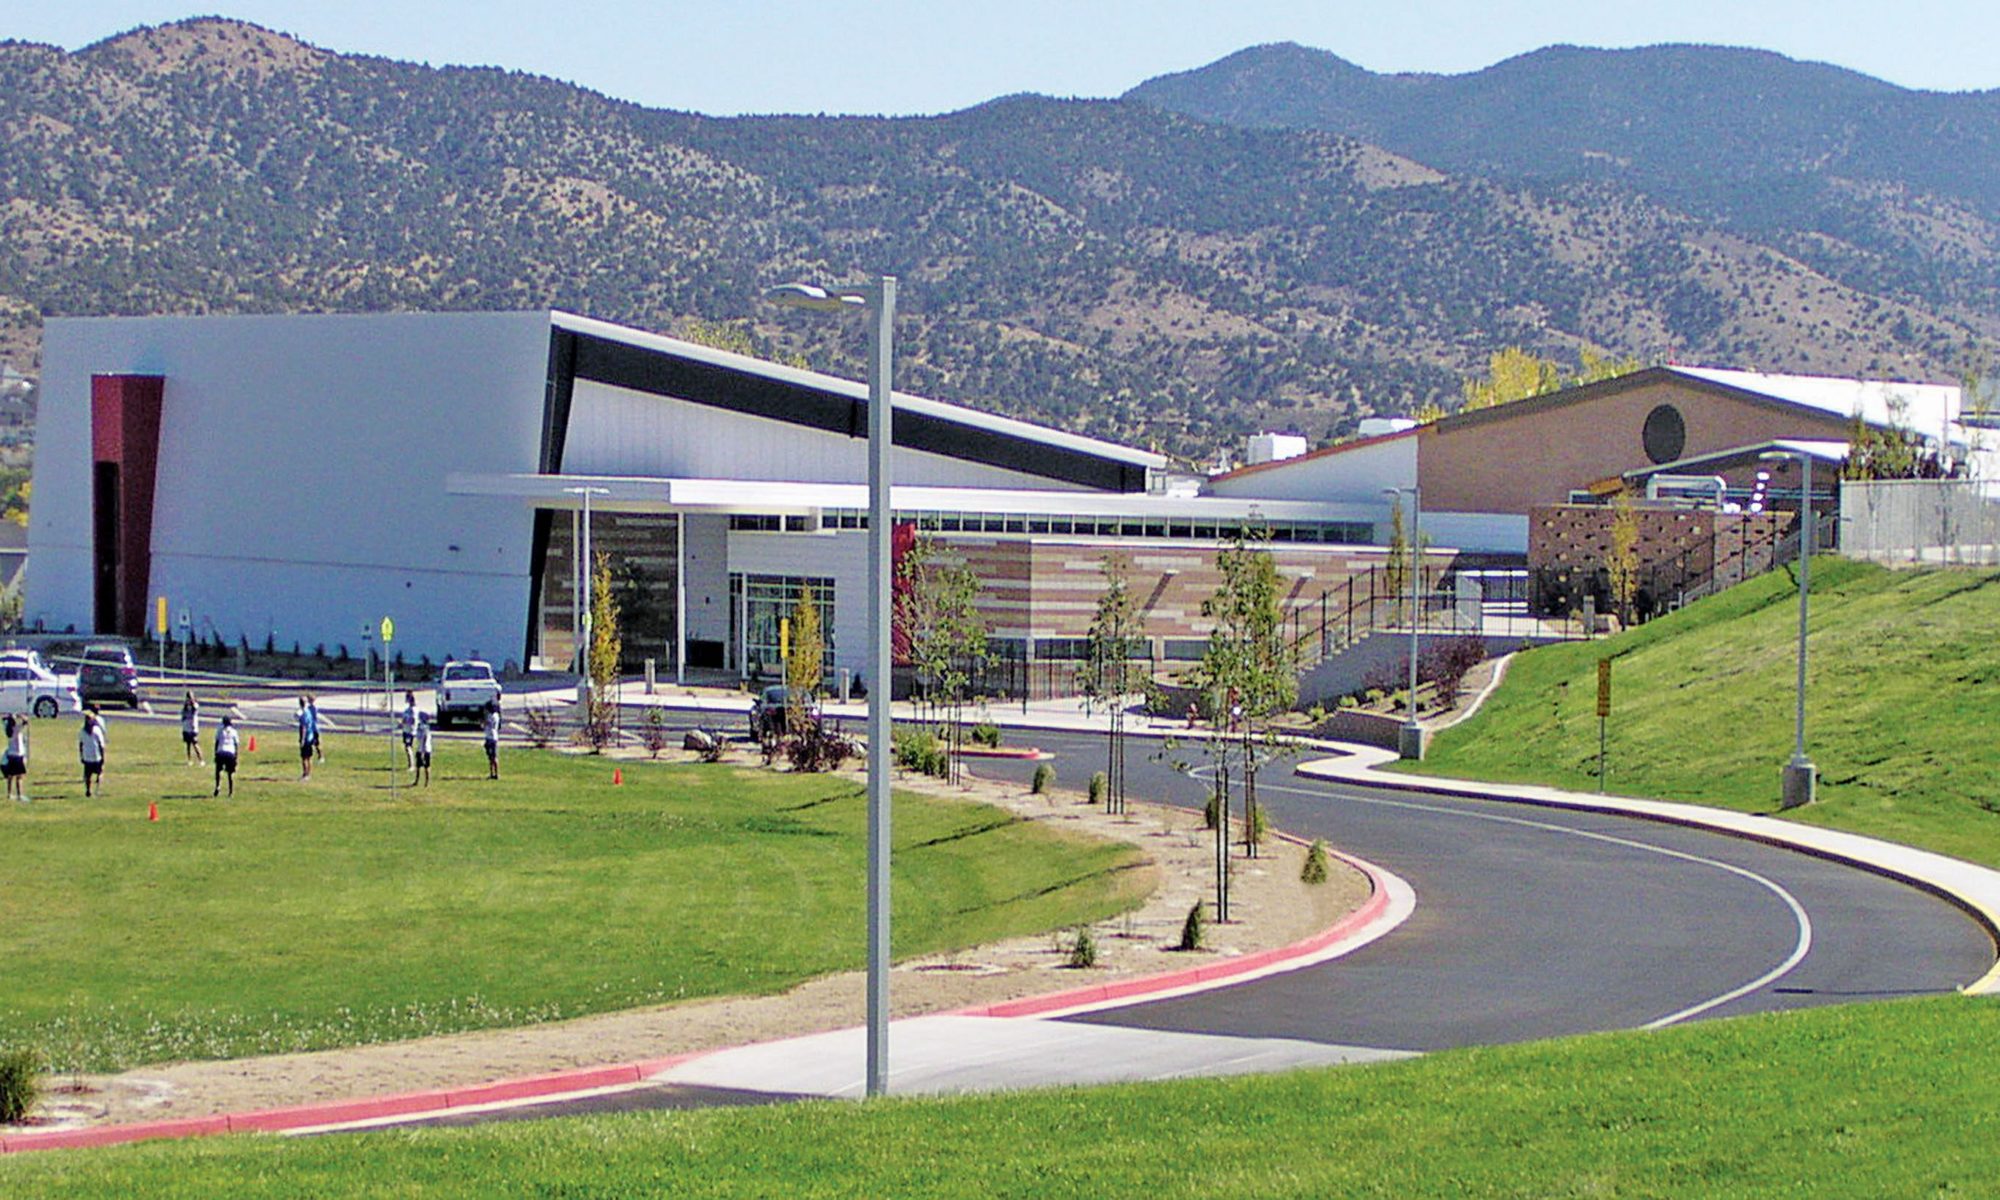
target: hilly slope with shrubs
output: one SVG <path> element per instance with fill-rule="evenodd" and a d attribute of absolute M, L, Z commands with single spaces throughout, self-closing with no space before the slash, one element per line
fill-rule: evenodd
<path fill-rule="evenodd" d="M 711 117 L 641 108 L 541 77 L 335 54 L 246 23 L 204 19 L 137 31 L 76 51 L 0 42 L 0 358 L 33 365 L 42 314 L 563 307 L 652 329 L 720 335 L 845 375 L 863 372 L 859 331 L 760 304 L 761 289 L 792 278 L 842 279 L 882 270 L 905 280 L 897 379 L 903 388 L 1202 459 L 1247 430 L 1290 427 L 1319 441 L 1351 430 L 1356 417 L 1456 399 L 1459 381 L 1508 343 L 1572 360 L 1584 345 L 1646 360 L 1666 356 L 1776 370 L 1949 379 L 2000 320 L 1986 301 L 1876 284 L 1768 237 L 1619 186 L 1501 182 L 1323 131 L 1231 127 L 1132 101 L 1061 101 L 1022 95 L 934 118 Z M 1967 256 L 1988 255 L 1984 232 L 1967 235 Z"/>

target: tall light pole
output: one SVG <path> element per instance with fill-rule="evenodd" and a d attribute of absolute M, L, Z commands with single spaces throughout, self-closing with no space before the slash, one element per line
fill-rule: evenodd
<path fill-rule="evenodd" d="M 591 583 L 593 565 L 591 557 L 591 528 L 590 505 L 592 495 L 607 495 L 610 489 L 594 486 L 564 487 L 564 493 L 582 496 L 582 513 L 579 558 L 579 577 L 581 585 L 573 618 L 573 639 L 576 643 L 576 663 L 579 675 L 578 702 L 587 702 L 589 694 L 589 653 L 593 633 Z"/>
<path fill-rule="evenodd" d="M 1422 732 L 1417 715 L 1421 564 L 1420 509 L 1420 487 L 1413 486 L 1384 488 L 1382 493 L 1400 508 L 1402 494 L 1408 493 L 1411 503 L 1411 518 L 1409 536 L 1411 591 L 1407 721 L 1399 732 L 1399 756 L 1405 759 L 1421 760 L 1423 756 Z"/>
<path fill-rule="evenodd" d="M 1812 506 L 1812 460 L 1809 454 L 1798 451 L 1769 451 L 1759 455 L 1762 461 L 1796 460 L 1801 470 L 1799 585 L 1795 735 L 1794 749 L 1790 760 L 1783 769 L 1781 808 L 1788 809 L 1812 803 L 1816 797 L 1816 767 L 1807 756 L 1805 748 L 1805 715 L 1810 562 L 1814 549 L 1816 522 Z"/>
<path fill-rule="evenodd" d="M 879 1096 L 887 1092 L 890 928 L 890 711 L 892 591 L 891 490 L 893 326 L 898 279 L 884 275 L 873 283 L 835 291 L 804 284 L 788 284 L 767 291 L 766 298 L 777 304 L 829 313 L 863 309 L 871 314 L 868 367 L 869 604 L 867 842 L 866 1095 Z"/>

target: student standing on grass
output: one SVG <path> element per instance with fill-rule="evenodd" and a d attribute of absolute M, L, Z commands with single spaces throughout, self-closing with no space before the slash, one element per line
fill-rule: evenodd
<path fill-rule="evenodd" d="M 498 748 L 501 720 L 501 711 L 499 701 L 489 701 L 484 711 L 482 728 L 484 748 L 489 766 L 489 779 L 497 780 L 499 776 L 498 759 Z"/>
<path fill-rule="evenodd" d="M 4 758 L 0 758 L 0 775 L 4 775 L 8 795 L 24 803 L 29 799 L 25 793 L 24 784 L 28 760 L 28 723 L 25 715 L 7 715 L 4 722 L 6 745 Z"/>
<path fill-rule="evenodd" d="M 101 794 L 107 743 L 102 719 L 94 706 L 86 706 L 80 731 L 78 745 L 86 799 L 93 795 L 93 783 L 97 794 Z"/>
<path fill-rule="evenodd" d="M 199 705 L 189 690 L 185 692 L 180 716 L 181 734 L 184 745 L 184 763 L 203 763 L 203 753 L 199 744 Z"/>
<path fill-rule="evenodd" d="M 414 770 L 416 766 L 413 747 L 418 720 L 414 691 L 406 691 L 405 704 L 399 718 L 399 723 L 403 744 L 406 754 L 406 768 Z"/>
<path fill-rule="evenodd" d="M 427 787 L 430 782 L 433 742 L 433 734 L 430 714 L 425 713 L 418 716 L 414 744 L 413 784 L 420 782 Z"/>
<path fill-rule="evenodd" d="M 307 780 L 311 777 L 317 734 L 316 715 L 307 698 L 302 696 L 298 701 L 298 710 L 296 716 L 301 767 L 301 780 Z"/>
<path fill-rule="evenodd" d="M 309 694 L 306 698 L 306 706 L 311 717 L 313 732 L 312 747 L 314 761 L 323 763 L 324 759 L 321 736 L 322 728 L 320 717 L 316 705 L 316 698 Z"/>
<path fill-rule="evenodd" d="M 231 717 L 225 715 L 217 728 L 214 747 L 214 760 L 216 780 L 214 795 L 221 795 L 223 778 L 227 775 L 229 796 L 233 797 L 234 776 L 237 765 L 239 738 Z"/>

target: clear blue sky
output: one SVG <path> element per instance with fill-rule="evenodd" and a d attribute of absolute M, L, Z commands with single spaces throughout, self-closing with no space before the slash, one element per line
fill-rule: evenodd
<path fill-rule="evenodd" d="M 0 37 L 52 43 L 74 49 L 131 28 L 214 12 L 259 23 L 329 49 L 444 65 L 492 65 L 548 75 L 646 105 L 720 114 L 784 112 L 935 113 L 1016 92 L 1109 97 L 1155 75 L 1199 66 L 1248 45 L 1285 40 L 1326 49 L 1376 71 L 1464 72 L 1554 42 L 1617 47 L 1682 41 L 1752 46 L 1848 67 L 1910 87 L 1957 91 L 2000 88 L 2000 4 L 1992 0 L 1688 0 L 1640 3 L 1610 0 L 991 0 L 705 0 L 167 0 L 0 0 Z"/>

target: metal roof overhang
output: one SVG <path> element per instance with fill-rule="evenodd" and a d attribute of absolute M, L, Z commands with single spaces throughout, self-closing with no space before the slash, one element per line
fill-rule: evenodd
<path fill-rule="evenodd" d="M 545 419 L 543 467 L 553 472 L 561 469 L 571 389 L 580 380 L 732 411 L 850 437 L 866 436 L 867 388 L 861 384 L 559 312 L 552 312 L 549 403 Z M 899 392 L 895 394 L 893 440 L 898 446 L 1104 490 L 1136 492 L 1147 488 L 1149 471 L 1166 465 L 1161 455 Z"/>
<path fill-rule="evenodd" d="M 610 511 L 777 515 L 802 515 L 830 508 L 867 509 L 868 485 L 856 484 L 611 476 L 451 473 L 445 487 L 449 494 L 515 499 L 537 509 L 566 510 L 581 507 L 582 496 L 567 489 L 603 489 L 590 499 L 593 510 Z M 1248 520 L 1380 522 L 1383 505 L 1128 493 L 1088 493 L 905 485 L 892 488 L 892 507 L 906 511 L 953 511 L 1029 515 L 1080 515 L 1224 521 Z"/>

